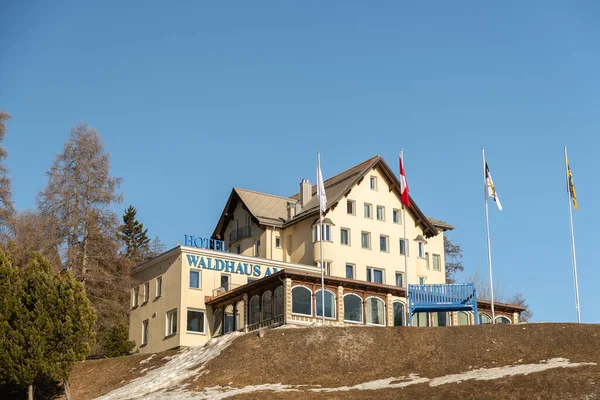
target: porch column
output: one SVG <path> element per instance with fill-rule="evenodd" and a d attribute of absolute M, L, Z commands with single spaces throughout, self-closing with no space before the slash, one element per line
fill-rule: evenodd
<path fill-rule="evenodd" d="M 238 328 L 236 323 L 237 307 L 238 302 L 234 300 L 233 305 L 233 314 L 232 319 L 233 317 L 232 326 L 232 332 L 235 332 Z"/>
<path fill-rule="evenodd" d="M 392 296 L 389 292 L 386 297 L 387 297 L 386 301 L 387 305 L 386 308 L 387 322 L 387 326 L 394 326 L 393 313 L 393 303 Z"/>
<path fill-rule="evenodd" d="M 248 301 L 248 294 L 246 293 L 243 294 L 244 312 L 244 332 L 248 332 L 248 308 L 249 310 Z"/>
<path fill-rule="evenodd" d="M 344 298 L 344 289 L 342 286 L 338 286 L 337 289 L 337 323 L 340 325 L 344 325 L 344 302 L 343 304 Z"/>
<path fill-rule="evenodd" d="M 292 282 L 291 278 L 285 278 L 283 287 L 284 297 L 284 309 L 285 307 L 284 316 L 284 324 L 286 324 L 293 319 L 291 318 L 292 310 Z"/>

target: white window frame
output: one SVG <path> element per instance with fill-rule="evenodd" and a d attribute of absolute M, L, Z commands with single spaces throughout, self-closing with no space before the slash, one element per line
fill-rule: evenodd
<path fill-rule="evenodd" d="M 334 302 L 333 311 L 333 317 L 329 317 L 325 316 L 325 319 L 334 320 L 338 319 L 337 318 L 336 308 L 337 308 L 336 294 L 332 291 L 328 289 L 325 289 L 325 291 L 331 293 L 333 297 Z M 317 318 L 322 318 L 322 316 L 318 316 L 317 313 L 317 294 L 322 291 L 322 289 L 318 289 L 314 294 L 314 299 L 315 305 L 314 310 L 316 319 Z M 323 313 L 324 315 L 324 311 L 323 309 Z"/>
<path fill-rule="evenodd" d="M 351 229 L 342 227 L 341 229 L 340 227 L 340 241 L 341 245 L 350 246 L 351 246 L 350 231 L 350 230 Z M 346 231 L 347 233 L 347 243 L 345 243 L 343 242 L 343 238 L 342 231 Z"/>
<path fill-rule="evenodd" d="M 149 301 L 150 297 L 150 283 L 149 281 L 144 283 L 144 299 L 143 304 L 145 304 Z"/>
<path fill-rule="evenodd" d="M 432 270 L 437 271 L 441 271 L 441 255 L 437 254 L 432 254 Z M 437 267 L 436 269 L 436 264 L 434 260 L 436 260 L 437 258 Z"/>
<path fill-rule="evenodd" d="M 399 243 L 399 253 L 401 255 L 405 255 L 403 256 L 408 257 L 408 251 L 409 241 L 406 239 L 400 238 Z M 404 242 L 404 253 L 402 253 L 402 246 L 400 243 L 403 242 Z"/>
<path fill-rule="evenodd" d="M 157 276 L 156 287 L 156 296 L 157 298 L 162 296 L 162 284 L 163 278 L 164 277 L 160 276 L 158 278 Z"/>
<path fill-rule="evenodd" d="M 406 303 L 400 299 L 396 299 L 392 301 L 392 323 L 393 325 L 394 311 L 394 304 L 398 303 L 402 305 L 403 307 L 403 311 L 402 315 L 403 323 L 404 324 L 400 326 L 406 326 L 408 325 L 408 321 L 406 321 L 406 316 L 408 308 Z"/>
<path fill-rule="evenodd" d="M 371 249 L 371 234 L 370 232 L 362 231 L 361 234 L 361 248 L 364 249 Z M 364 247 L 363 244 L 363 235 L 365 234 L 367 235 L 368 247 Z"/>
<path fill-rule="evenodd" d="M 382 252 L 389 253 L 389 236 L 385 235 L 380 235 L 380 242 L 379 240 L 380 247 L 380 251 Z M 385 250 L 382 250 L 381 247 L 381 239 L 384 238 L 385 238 Z"/>
<path fill-rule="evenodd" d="M 268 320 L 273 319 L 274 315 L 274 295 L 272 291 L 270 290 L 266 290 L 260 297 L 260 321 L 262 322 Z M 264 307 L 264 298 L 267 294 L 268 292 L 271 296 L 270 301 L 271 314 L 269 318 L 265 318 Z"/>
<path fill-rule="evenodd" d="M 364 218 L 373 219 L 373 205 L 370 203 L 364 203 L 363 209 L 364 217 Z M 369 214 L 367 217 L 367 209 Z"/>
<path fill-rule="evenodd" d="M 344 313 L 345 311 L 345 305 L 344 301 L 347 296 L 354 296 L 360 299 L 360 312 L 361 320 L 359 321 L 355 321 L 343 319 L 345 323 L 359 324 L 363 324 L 365 320 L 364 311 L 364 301 L 360 296 L 355 293 L 346 293 L 348 294 L 344 294 L 342 301 L 343 301 L 344 309 Z"/>
<path fill-rule="evenodd" d="M 365 306 L 364 318 L 365 322 L 366 325 L 375 326 L 386 326 L 387 324 L 387 315 L 386 302 L 380 298 L 376 296 L 369 296 L 364 300 Z M 379 301 L 383 304 L 383 324 L 376 324 L 370 323 L 367 321 L 366 312 L 366 308 L 368 308 L 368 303 L 369 299 L 375 299 Z"/>
<path fill-rule="evenodd" d="M 480 312 L 482 311 L 478 312 L 478 323 L 483 325 L 484 323 L 481 322 L 481 318 L 479 318 L 483 315 L 487 316 L 489 318 L 490 322 L 486 324 L 493 324 L 494 321 L 493 320 L 491 316 L 486 312 Z"/>
<path fill-rule="evenodd" d="M 385 221 L 385 207 L 386 206 L 378 205 L 376 207 L 376 219 L 379 221 Z M 381 218 L 379 218 L 379 210 L 381 210 Z"/>
<path fill-rule="evenodd" d="M 385 284 L 385 270 L 381 268 L 371 267 L 373 266 L 367 266 L 366 269 L 366 281 L 372 283 L 379 283 L 374 281 L 374 271 L 380 271 L 382 276 L 382 282 L 379 284 Z M 373 279 L 369 281 L 368 278 L 369 273 L 368 270 L 371 270 L 371 279 Z"/>
<path fill-rule="evenodd" d="M 177 329 L 179 325 L 177 320 L 178 316 L 178 309 L 176 308 L 166 312 L 166 324 L 165 337 L 173 336 L 177 334 L 178 333 L 178 329 Z M 173 332 L 173 321 L 175 324 L 175 329 Z M 174 314 L 174 319 L 173 317 Z"/>
<path fill-rule="evenodd" d="M 313 304 L 313 300 L 314 295 L 312 291 L 309 287 L 302 285 L 296 285 L 291 288 L 291 293 L 290 291 L 292 303 L 292 309 L 293 311 L 293 290 L 298 287 L 301 287 L 308 290 L 310 294 L 311 298 L 310 302 L 309 302 L 311 310 L 310 309 L 310 314 L 307 314 L 295 313 L 292 311 L 292 315 L 304 316 L 306 317 L 307 316 L 311 317 L 314 315 Z"/>
<path fill-rule="evenodd" d="M 190 268 L 189 272 L 188 281 L 189 279 L 188 285 L 190 289 L 201 290 L 202 288 L 202 271 L 198 269 L 194 268 Z M 192 287 L 191 284 L 191 276 L 192 272 L 198 273 L 198 287 Z"/>
<path fill-rule="evenodd" d="M 427 277 L 425 276 L 418 276 L 419 282 L 419 284 L 426 284 L 426 281 Z"/>
<path fill-rule="evenodd" d="M 402 223 L 402 217 L 401 210 L 399 209 L 393 209 L 393 223 L 401 225 Z M 396 221 L 394 221 L 394 217 L 396 214 L 397 212 L 398 220 Z"/>
<path fill-rule="evenodd" d="M 281 240 L 280 236 L 276 236 L 275 239 L 275 247 L 279 249 L 281 248 Z"/>
<path fill-rule="evenodd" d="M 186 313 L 186 333 L 191 334 L 193 334 L 206 335 L 207 319 L 206 312 L 205 310 L 196 308 L 188 307 Z M 201 312 L 203 315 L 203 331 L 195 332 L 197 331 L 191 331 L 187 329 L 188 323 L 188 317 L 187 313 L 190 311 L 195 312 Z"/>
<path fill-rule="evenodd" d="M 139 286 L 138 286 L 132 289 L 132 303 L 133 303 L 132 307 L 134 308 L 139 306 Z"/>
<path fill-rule="evenodd" d="M 346 210 L 348 215 L 356 215 L 356 202 L 357 201 L 348 199 L 347 202 L 347 208 Z M 351 204 L 352 206 L 352 213 L 348 212 L 348 205 Z"/>
<path fill-rule="evenodd" d="M 377 191 L 378 189 L 378 183 L 377 176 L 371 175 L 370 178 L 369 183 L 370 181 L 370 189 L 373 190 Z"/>
<path fill-rule="evenodd" d="M 260 250 L 261 244 L 260 239 L 257 239 L 254 246 L 254 256 L 259 257 L 260 255 Z"/>
<path fill-rule="evenodd" d="M 456 316 L 457 320 L 457 326 L 465 326 L 472 325 L 472 313 L 465 311 L 458 311 Z M 461 325 L 460 322 L 460 315 L 462 314 L 466 315 L 467 320 L 467 324 L 465 325 Z"/>
<path fill-rule="evenodd" d="M 324 272 L 325 275 L 330 276 L 331 276 L 332 262 L 333 261 L 327 260 L 323 260 L 323 262 L 325 267 Z M 317 261 L 316 264 L 320 272 L 321 265 L 320 261 Z"/>
<path fill-rule="evenodd" d="M 417 242 L 418 248 L 418 257 L 420 258 L 424 258 L 425 252 L 425 247 L 424 243 L 421 242 Z"/>
<path fill-rule="evenodd" d="M 141 345 L 139 346 L 144 346 L 148 344 L 148 336 L 149 320 L 147 319 L 143 321 L 142 322 L 142 336 Z"/>
<path fill-rule="evenodd" d="M 344 276 L 347 279 L 356 279 L 356 265 L 351 263 L 345 263 Z M 347 268 L 350 266 L 352 269 L 352 278 L 348 278 L 347 275 Z"/>
<path fill-rule="evenodd" d="M 312 235 L 313 243 L 319 242 L 321 239 L 321 233 L 325 233 L 325 239 L 322 241 L 328 242 L 332 242 L 331 237 L 331 225 L 329 224 L 315 224 L 312 230 Z M 322 230 L 319 229 L 319 226 L 322 226 Z"/>
<path fill-rule="evenodd" d="M 513 324 L 512 320 L 509 318 L 503 315 L 499 315 L 498 317 L 497 315 L 494 321 L 494 324 L 506 324 L 502 322 L 497 322 L 497 321 L 505 319 L 505 320 L 509 321 L 508 324 Z"/>
<path fill-rule="evenodd" d="M 395 275 L 394 276 L 395 280 L 394 281 L 394 285 L 397 287 L 405 287 L 403 286 L 397 286 L 397 275 L 401 275 L 402 277 L 402 284 L 406 283 L 405 282 L 405 273 L 401 271 L 395 271 Z"/>
<path fill-rule="evenodd" d="M 220 287 L 224 287 L 220 284 L 222 284 L 222 280 L 225 275 L 227 278 L 227 288 L 223 288 L 227 291 L 231 290 L 232 277 L 231 274 L 225 273 L 221 273 L 220 275 L 220 279 L 219 283 Z"/>

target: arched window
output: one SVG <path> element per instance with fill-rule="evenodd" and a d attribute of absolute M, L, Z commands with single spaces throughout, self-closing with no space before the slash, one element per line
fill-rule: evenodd
<path fill-rule="evenodd" d="M 214 312 L 213 317 L 213 331 L 212 336 L 216 336 L 222 333 L 221 331 L 222 329 L 222 310 L 218 310 Z"/>
<path fill-rule="evenodd" d="M 380 325 L 385 325 L 385 307 L 384 302 L 380 299 L 376 297 L 369 297 L 366 302 L 366 320 L 367 324 Z"/>
<path fill-rule="evenodd" d="M 233 307 L 232 305 L 228 305 L 225 310 L 225 328 L 224 333 L 229 333 L 233 331 Z"/>
<path fill-rule="evenodd" d="M 260 306 L 260 299 L 258 295 L 254 295 L 251 299 L 249 303 L 249 324 L 251 325 L 259 322 Z"/>
<path fill-rule="evenodd" d="M 274 294 L 274 316 L 276 317 L 284 314 L 284 299 L 283 286 L 280 286 L 275 289 Z"/>
<path fill-rule="evenodd" d="M 404 324 L 404 318 L 405 310 L 404 305 L 403 303 L 399 301 L 395 301 L 394 303 L 393 301 L 393 316 L 394 326 L 403 326 Z"/>
<path fill-rule="evenodd" d="M 458 312 L 458 324 L 459 326 L 466 325 L 470 325 L 470 314 L 466 313 L 468 312 L 460 311 L 462 312 Z"/>
<path fill-rule="evenodd" d="M 262 296 L 262 319 L 263 321 L 268 320 L 272 318 L 272 296 L 271 291 L 266 291 Z"/>
<path fill-rule="evenodd" d="M 492 320 L 490 316 L 484 313 L 479 313 L 480 324 L 491 324 L 492 322 Z"/>
<path fill-rule="evenodd" d="M 312 301 L 311 303 L 312 292 L 308 288 L 301 286 L 297 286 L 292 289 L 292 313 L 305 315 L 312 316 Z"/>
<path fill-rule="evenodd" d="M 335 318 L 335 295 L 330 291 L 326 289 L 324 298 L 325 302 L 325 318 Z M 318 290 L 315 297 L 316 309 L 316 316 L 321 317 L 322 315 L 322 290 Z"/>
<path fill-rule="evenodd" d="M 450 313 L 448 312 L 443 311 L 441 312 L 433 312 L 431 313 L 432 319 L 432 326 L 439 326 L 437 327 L 446 326 L 450 326 L 451 324 Z"/>
<path fill-rule="evenodd" d="M 495 323 L 498 324 L 511 324 L 511 323 L 510 319 L 504 316 L 499 316 L 495 318 Z"/>
<path fill-rule="evenodd" d="M 363 319 L 362 312 L 362 299 L 358 295 L 354 294 L 348 294 L 344 296 L 344 320 L 351 322 L 358 322 L 362 323 Z"/>

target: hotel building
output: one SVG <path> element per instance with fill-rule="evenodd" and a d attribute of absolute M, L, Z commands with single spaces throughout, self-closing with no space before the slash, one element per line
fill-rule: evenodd
<path fill-rule="evenodd" d="M 323 314 L 321 295 L 325 297 L 325 323 L 335 325 L 361 324 L 387 326 L 409 325 L 422 326 L 466 325 L 475 323 L 476 313 L 465 309 L 434 309 L 416 312 L 409 319 L 406 295 L 407 283 L 421 285 L 446 284 L 443 233 L 454 228 L 445 222 L 426 216 L 411 197 L 411 206 L 404 211 L 401 203 L 398 178 L 379 155 L 324 181 L 328 203 L 323 222 L 323 229 L 319 231 L 319 206 L 315 186 L 305 179 L 301 181 L 298 194 L 283 197 L 233 187 L 210 240 L 186 235 L 183 244 L 133 268 L 132 277 L 136 285 L 132 291 L 132 307 L 130 315 L 130 338 L 140 352 L 155 352 L 177 347 L 203 344 L 211 337 L 236 330 L 248 331 L 279 324 L 308 324 L 321 321 Z M 517 323 L 522 307 L 495 302 L 496 323 Z M 490 302 L 478 299 L 479 315 L 481 323 L 491 323 Z M 321 291 L 320 248 L 322 243 L 326 292 Z"/>

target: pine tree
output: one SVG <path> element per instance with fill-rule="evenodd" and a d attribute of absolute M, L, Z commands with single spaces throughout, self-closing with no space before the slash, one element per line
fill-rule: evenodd
<path fill-rule="evenodd" d="M 139 261 L 143 260 L 149 251 L 150 240 L 147 235 L 148 230 L 144 228 L 143 224 L 136 219 L 137 210 L 131 204 L 125 211 L 123 217 L 123 224 L 119 228 L 118 236 L 123 243 L 125 248 L 125 252 L 124 254 L 129 260 Z"/>

